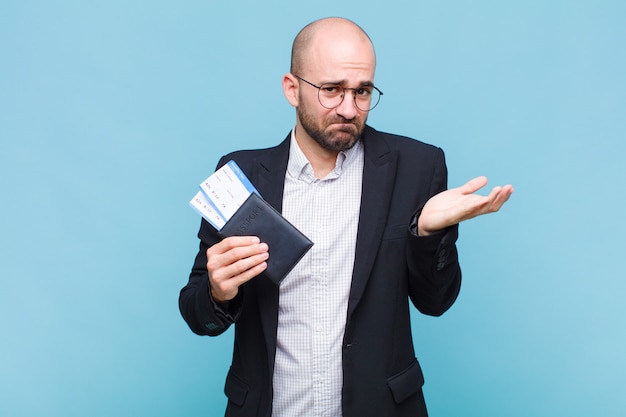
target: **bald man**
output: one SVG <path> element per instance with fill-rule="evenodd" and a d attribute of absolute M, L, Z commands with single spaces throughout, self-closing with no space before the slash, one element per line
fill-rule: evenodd
<path fill-rule="evenodd" d="M 295 125 L 284 141 L 274 148 L 230 153 L 219 161 L 218 168 L 232 159 L 237 162 L 264 198 L 315 243 L 313 247 L 278 286 L 264 275 L 269 256 L 281 257 L 256 236 L 222 238 L 204 219 L 199 230 L 200 246 L 188 283 L 180 293 L 180 309 L 185 320 L 196 334 L 216 336 L 235 324 L 234 358 L 226 380 L 227 416 L 425 417 L 427 413 L 422 391 L 423 375 L 414 353 L 409 314 L 409 301 L 424 314 L 440 316 L 452 305 L 459 293 L 461 274 L 455 245 L 459 222 L 498 210 L 514 191 L 510 185 L 494 188 L 486 197 L 475 194 L 488 180 L 480 176 L 460 187 L 447 190 L 447 172 L 442 149 L 408 138 L 379 132 L 366 124 L 368 113 L 377 105 L 382 93 L 374 84 L 376 59 L 372 42 L 361 28 L 347 19 L 329 18 L 310 23 L 294 38 L 291 68 L 282 81 L 284 95 L 296 111 Z"/>

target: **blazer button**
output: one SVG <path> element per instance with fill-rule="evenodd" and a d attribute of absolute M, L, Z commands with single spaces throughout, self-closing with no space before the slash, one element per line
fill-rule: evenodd
<path fill-rule="evenodd" d="M 206 324 L 205 323 L 205 327 L 210 330 L 214 330 L 218 328 L 219 326 L 217 324 L 210 322 Z"/>

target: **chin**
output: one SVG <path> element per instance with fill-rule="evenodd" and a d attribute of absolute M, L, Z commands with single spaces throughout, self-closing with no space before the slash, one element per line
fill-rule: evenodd
<path fill-rule="evenodd" d="M 339 139 L 329 140 L 321 145 L 328 150 L 337 151 L 344 151 L 348 150 L 354 146 L 358 139 L 350 134 L 350 138 L 344 139 Z"/>

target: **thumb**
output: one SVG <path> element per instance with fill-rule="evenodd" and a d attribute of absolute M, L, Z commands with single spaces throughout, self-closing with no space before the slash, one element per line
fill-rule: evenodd
<path fill-rule="evenodd" d="M 486 185 L 488 181 L 487 177 L 483 176 L 475 177 L 460 187 L 459 188 L 462 194 L 471 194 L 477 191 Z"/>

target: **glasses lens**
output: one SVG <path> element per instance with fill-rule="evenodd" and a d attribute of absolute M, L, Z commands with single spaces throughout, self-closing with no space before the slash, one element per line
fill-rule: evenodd
<path fill-rule="evenodd" d="M 379 102 L 381 93 L 374 87 L 367 86 L 355 89 L 348 89 L 354 96 L 355 103 L 358 109 L 362 111 L 369 111 L 375 107 Z M 338 107 L 343 101 L 345 94 L 345 90 L 341 85 L 333 84 L 324 84 L 319 87 L 319 100 L 321 105 L 326 108 L 331 109 Z"/>
<path fill-rule="evenodd" d="M 361 88 L 355 90 L 355 103 L 358 108 L 363 111 L 369 111 L 373 109 L 378 103 L 380 99 L 380 91 L 372 86 L 368 87 L 370 86 Z"/>
<path fill-rule="evenodd" d="M 324 108 L 332 109 L 340 105 L 343 100 L 344 94 L 344 89 L 340 85 L 334 84 L 324 84 L 319 87 L 319 95 L 318 95 L 320 103 Z"/>

